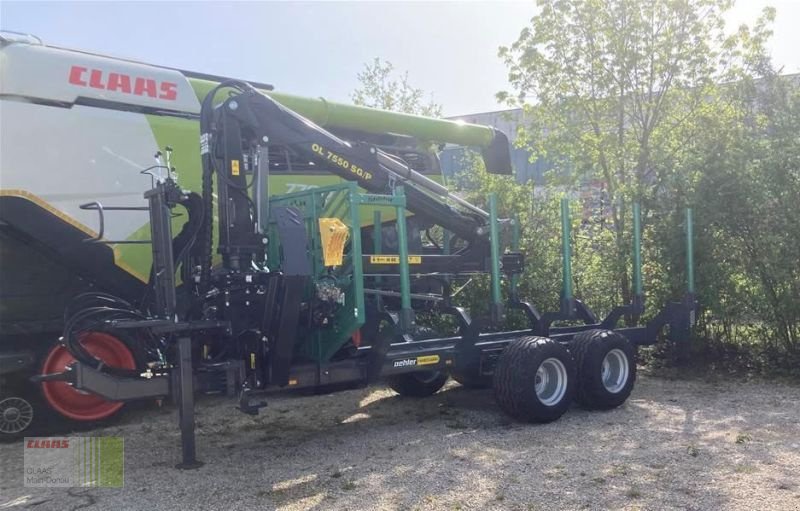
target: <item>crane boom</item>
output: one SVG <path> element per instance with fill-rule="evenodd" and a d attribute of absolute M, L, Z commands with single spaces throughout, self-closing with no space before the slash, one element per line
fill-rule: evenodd
<path fill-rule="evenodd" d="M 403 161 L 372 144 L 345 141 L 263 93 L 245 83 L 238 82 L 219 86 L 233 86 L 238 92 L 231 95 L 220 105 L 214 106 L 213 93 L 208 95 L 201 111 L 202 150 L 204 154 L 204 176 L 209 179 L 212 172 L 217 172 L 219 182 L 220 250 L 224 257 L 249 258 L 263 251 L 257 230 L 258 218 L 251 219 L 254 202 L 244 191 L 249 188 L 246 175 L 260 171 L 255 166 L 262 148 L 272 145 L 285 146 L 296 155 L 344 179 L 356 182 L 369 193 L 388 194 L 397 183 L 406 186 L 407 210 L 424 219 L 441 226 L 469 243 L 486 240 L 488 232 L 485 228 L 487 214 L 480 209 L 453 195 L 444 187 L 414 170 Z M 509 148 L 506 142 L 504 159 L 510 168 Z M 262 166 L 261 173 L 268 167 Z"/>

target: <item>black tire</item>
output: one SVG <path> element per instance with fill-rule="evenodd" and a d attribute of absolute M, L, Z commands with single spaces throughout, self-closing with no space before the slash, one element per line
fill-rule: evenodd
<path fill-rule="evenodd" d="M 636 379 L 636 363 L 635 348 L 627 338 L 620 334 L 609 330 L 589 330 L 576 335 L 571 343 L 571 351 L 576 362 L 578 371 L 578 386 L 576 399 L 583 407 L 591 409 L 611 409 L 619 406 L 625 402 L 631 393 Z M 604 369 L 604 360 L 609 356 L 609 365 Z"/>
<path fill-rule="evenodd" d="M 451 370 L 450 375 L 453 379 L 465 388 L 474 389 L 483 389 L 491 387 L 492 383 L 492 376 L 480 375 L 476 370 L 467 370 L 461 371 L 455 370 Z"/>
<path fill-rule="evenodd" d="M 58 421 L 62 417 L 49 407 L 36 386 L 27 380 L 31 375 L 26 372 L 13 375 L 4 379 L 0 379 L 0 442 L 14 440 L 29 436 L 37 436 L 48 433 L 54 421 Z M 9 410 L 16 407 L 16 412 Z"/>
<path fill-rule="evenodd" d="M 496 400 L 503 411 L 516 419 L 527 422 L 545 423 L 554 421 L 563 415 L 570 406 L 574 398 L 576 383 L 576 372 L 575 363 L 566 348 L 549 338 L 535 337 L 524 337 L 511 342 L 499 358 L 494 374 L 493 384 Z M 557 383 L 549 398 L 547 392 L 550 385 L 546 382 L 552 378 Z M 543 381 L 542 374 L 550 375 L 550 367 L 557 371 L 558 377 L 549 377 Z"/>
<path fill-rule="evenodd" d="M 439 371 L 417 371 L 389 377 L 386 380 L 389 387 L 402 396 L 411 397 L 427 397 L 434 394 L 442 388 L 448 379 L 448 373 Z"/>
<path fill-rule="evenodd" d="M 21 438 L 25 436 L 31 431 L 41 422 L 40 415 L 44 405 L 40 400 L 36 399 L 32 392 L 19 392 L 7 391 L 0 394 L 0 440 L 13 440 Z"/>

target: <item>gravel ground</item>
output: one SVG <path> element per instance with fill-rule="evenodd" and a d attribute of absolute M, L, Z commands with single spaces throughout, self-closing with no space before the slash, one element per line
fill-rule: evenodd
<path fill-rule="evenodd" d="M 627 404 L 611 412 L 590 412 L 574 408 L 558 421 L 547 425 L 529 425 L 512 422 L 498 411 L 490 391 L 470 391 L 452 383 L 435 396 L 421 400 L 402 398 L 380 387 L 316 396 L 275 396 L 261 415 L 252 418 L 233 409 L 232 402 L 219 398 L 205 399 L 198 405 L 198 447 L 206 466 L 190 472 L 173 469 L 180 453 L 174 409 L 131 411 L 116 424 L 96 431 L 92 434 L 125 436 L 125 489 L 34 489 L 22 487 L 22 442 L 0 445 L 0 509 L 72 510 L 283 509 L 443 509 L 704 509 L 800 509 L 800 387 L 773 383 L 710 382 L 642 376 Z"/>

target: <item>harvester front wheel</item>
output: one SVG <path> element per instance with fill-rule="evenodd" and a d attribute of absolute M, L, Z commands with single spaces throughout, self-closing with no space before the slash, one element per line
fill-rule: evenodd
<path fill-rule="evenodd" d="M 544 423 L 556 420 L 566 412 L 574 398 L 576 374 L 575 364 L 569 352 L 560 344 L 549 338 L 535 337 L 524 337 L 511 342 L 499 358 L 494 374 L 493 385 L 496 399 L 501 409 L 511 416 L 521 421 Z"/>
<path fill-rule="evenodd" d="M 49 381 L 42 384 L 42 392 L 49 406 L 65 417 L 79 422 L 98 421 L 107 419 L 119 412 L 125 403 L 108 401 L 99 396 L 75 389 L 64 381 Z M 89 354 L 111 367 L 131 370 L 136 369 L 137 365 L 133 352 L 122 340 L 106 332 L 94 331 L 82 334 L 79 341 Z M 67 369 L 76 360 L 64 345 L 57 344 L 49 350 L 42 367 L 42 374 L 60 373 Z"/>
<path fill-rule="evenodd" d="M 613 331 L 596 329 L 578 333 L 571 342 L 571 351 L 576 361 L 578 372 L 578 383 L 577 400 L 582 406 L 592 409 L 609 409 L 617 407 L 624 403 L 632 392 L 636 376 L 635 348 L 626 337 Z"/>
<path fill-rule="evenodd" d="M 413 397 L 427 397 L 434 394 L 442 388 L 448 379 L 448 373 L 439 371 L 418 371 L 387 377 L 387 383 L 389 387 L 402 396 Z"/>

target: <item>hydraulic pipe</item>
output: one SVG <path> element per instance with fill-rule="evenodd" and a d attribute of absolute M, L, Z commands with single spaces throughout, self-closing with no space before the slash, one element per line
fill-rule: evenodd
<path fill-rule="evenodd" d="M 376 155 L 378 162 L 403 179 L 407 180 L 424 188 L 433 193 L 451 200 L 468 209 L 484 217 L 490 216 L 485 211 L 475 206 L 455 195 L 451 194 L 447 188 L 427 177 L 415 171 L 401 161 L 382 151 L 378 151 Z"/>

